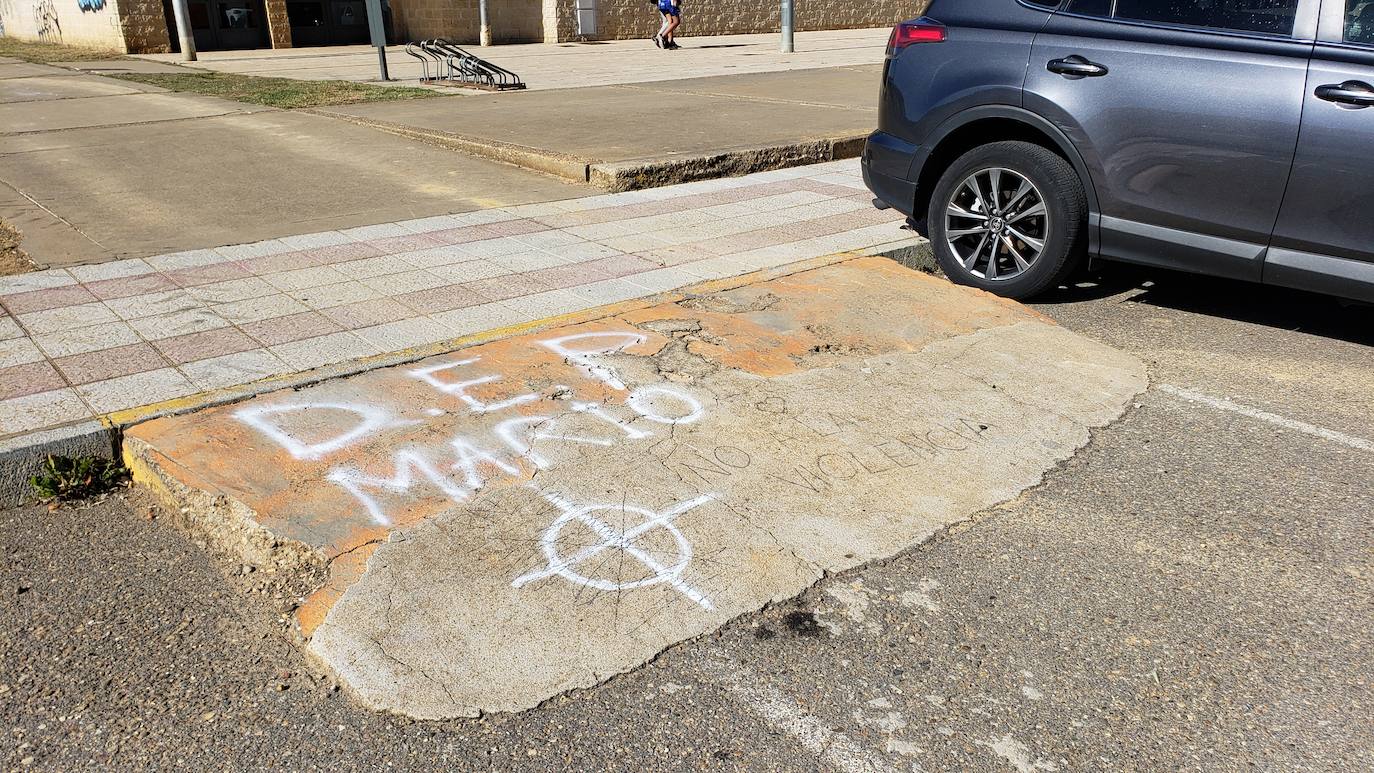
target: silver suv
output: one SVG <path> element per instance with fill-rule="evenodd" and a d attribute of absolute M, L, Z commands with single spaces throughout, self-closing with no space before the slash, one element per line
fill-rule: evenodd
<path fill-rule="evenodd" d="M 1119 260 L 1292 287 L 1374 302 L 1374 87 L 1374 0 L 933 0 L 925 17 L 896 26 L 887 49 L 877 131 L 870 136 L 862 159 L 865 179 L 878 200 L 907 214 L 918 231 L 928 236 L 941 266 L 952 280 L 1011 297 L 1025 298 L 1059 282 L 1084 258 Z"/>

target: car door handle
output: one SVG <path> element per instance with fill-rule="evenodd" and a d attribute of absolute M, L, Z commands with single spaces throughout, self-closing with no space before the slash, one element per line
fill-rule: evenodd
<path fill-rule="evenodd" d="M 1052 60 L 1047 63 L 1047 70 L 1070 78 L 1095 77 L 1106 75 L 1109 71 L 1106 66 L 1092 62 L 1078 55 L 1073 55 L 1068 57 Z"/>
<path fill-rule="evenodd" d="M 1329 84 L 1318 86 L 1313 94 L 1320 99 L 1341 104 L 1362 107 L 1374 106 L 1374 88 L 1366 83 L 1358 81 L 1347 81 L 1340 84 Z"/>

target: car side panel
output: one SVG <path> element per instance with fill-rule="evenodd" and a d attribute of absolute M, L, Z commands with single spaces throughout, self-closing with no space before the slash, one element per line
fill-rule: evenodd
<path fill-rule="evenodd" d="M 1125 23 L 1058 13 L 1037 37 L 1026 80 L 1025 107 L 1048 118 L 1070 138 L 1084 158 L 1100 201 L 1100 254 L 1104 257 L 1259 281 L 1262 258 L 1283 194 L 1296 140 L 1310 41 L 1255 37 Z M 1076 55 L 1109 68 L 1101 77 L 1073 78 L 1047 71 L 1049 61 Z"/>
<path fill-rule="evenodd" d="M 1326 0 L 1305 90 L 1305 104 L 1294 166 L 1264 266 L 1264 282 L 1374 302 L 1374 106 L 1362 106 L 1327 100 L 1316 95 L 1322 87 L 1353 82 L 1362 87 L 1374 87 L 1374 41 L 1365 30 L 1352 42 L 1346 42 L 1346 0 Z"/>

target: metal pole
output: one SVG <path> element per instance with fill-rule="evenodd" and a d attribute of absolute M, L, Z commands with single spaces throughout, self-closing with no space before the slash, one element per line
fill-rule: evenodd
<path fill-rule="evenodd" d="M 487 0 L 479 0 L 479 20 L 480 24 L 479 41 L 479 45 L 484 47 L 492 45 L 492 36 L 488 13 L 488 4 Z"/>
<path fill-rule="evenodd" d="M 794 0 L 781 0 L 781 30 L 782 36 L 781 53 L 794 53 Z"/>
<path fill-rule="evenodd" d="M 390 81 L 386 56 L 385 22 L 381 0 L 365 0 L 365 4 L 368 20 L 371 43 L 378 50 L 380 79 L 384 81 Z"/>
<path fill-rule="evenodd" d="M 389 76 L 388 65 L 386 57 L 385 46 L 377 47 L 379 59 L 379 66 L 380 80 L 385 81 L 389 81 L 390 80 Z"/>
<path fill-rule="evenodd" d="M 179 41 L 182 61 L 197 61 L 197 56 L 195 42 L 189 20 L 189 13 L 186 0 L 172 0 L 172 4 Z"/>

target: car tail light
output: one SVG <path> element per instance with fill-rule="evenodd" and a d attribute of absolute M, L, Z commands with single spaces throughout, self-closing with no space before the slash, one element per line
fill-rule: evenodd
<path fill-rule="evenodd" d="M 925 18 L 914 21 L 900 23 L 894 27 L 889 42 L 889 51 L 894 53 L 914 44 L 942 42 L 947 38 L 945 26 L 933 20 Z"/>

